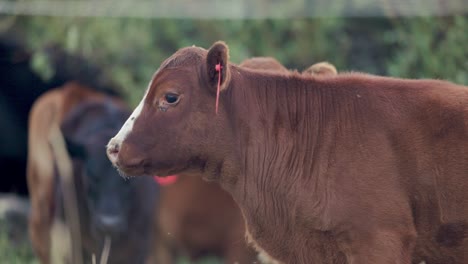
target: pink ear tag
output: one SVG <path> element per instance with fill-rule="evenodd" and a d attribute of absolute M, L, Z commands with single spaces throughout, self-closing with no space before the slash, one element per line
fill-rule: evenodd
<path fill-rule="evenodd" d="M 217 65 L 216 63 L 215 70 L 220 73 L 219 74 L 217 90 L 216 99 L 215 112 L 217 115 L 218 111 L 219 99 L 220 89 L 221 73 L 221 69 L 223 68 L 219 62 Z"/>

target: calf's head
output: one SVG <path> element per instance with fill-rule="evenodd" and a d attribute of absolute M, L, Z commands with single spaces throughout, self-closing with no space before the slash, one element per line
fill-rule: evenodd
<path fill-rule="evenodd" d="M 228 47 L 222 42 L 217 42 L 208 50 L 195 47 L 183 48 L 162 63 L 159 69 L 154 75 L 142 100 L 117 134 L 109 143 L 107 149 L 108 157 L 119 170 L 128 175 L 153 175 L 164 176 L 181 173 L 200 173 L 211 178 L 222 167 L 229 148 L 228 145 L 232 145 L 225 105 L 220 102 L 218 114 L 215 109 L 218 85 L 222 96 L 228 93 L 231 82 L 231 66 L 228 62 Z M 217 71 L 217 65 L 221 67 L 221 71 Z"/>
<path fill-rule="evenodd" d="M 82 103 L 76 107 L 66 116 L 61 128 L 67 142 L 67 148 L 74 162 L 74 171 L 77 183 L 82 189 L 82 193 L 78 192 L 79 197 L 85 205 L 89 214 L 89 227 L 94 234 L 98 236 L 106 235 L 115 236 L 126 232 L 128 228 L 128 220 L 130 212 L 130 203 L 133 190 L 133 181 L 126 181 L 120 177 L 106 156 L 105 146 L 108 141 L 118 130 L 128 116 L 128 112 L 117 106 L 111 101 L 91 100 Z"/>

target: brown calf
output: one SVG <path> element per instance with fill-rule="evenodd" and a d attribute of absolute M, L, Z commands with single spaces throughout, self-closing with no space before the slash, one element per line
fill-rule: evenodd
<path fill-rule="evenodd" d="M 203 182 L 200 177 L 187 177 L 183 175 L 174 183 L 161 189 L 160 211 L 157 215 L 164 239 L 177 251 L 188 256 L 193 260 L 205 255 L 216 255 L 222 257 L 228 263 L 251 263 L 256 260 L 253 250 L 248 248 L 244 241 L 244 221 L 238 208 L 230 196 L 216 184 Z M 244 61 L 238 66 L 260 70 L 269 70 L 281 72 L 289 71 L 275 59 L 270 57 L 254 57 Z M 317 63 L 309 68 L 319 69 L 334 67 L 330 64 Z M 324 74 L 324 70 L 315 70 L 305 74 Z M 262 263 L 273 263 L 265 256 L 261 256 Z"/>
<path fill-rule="evenodd" d="M 108 144 L 108 156 L 121 171 L 129 175 L 195 173 L 202 174 L 204 179 L 217 181 L 231 194 L 243 212 L 250 238 L 271 256 L 285 263 L 409 263 L 424 260 L 428 263 L 466 263 L 468 248 L 468 152 L 468 88 L 448 82 L 435 80 L 408 80 L 353 73 L 321 78 L 296 74 L 253 71 L 228 63 L 228 46 L 218 41 L 208 51 L 195 47 L 181 49 L 163 63 L 154 76 L 142 101 L 119 132 Z M 218 90 L 220 90 L 218 114 L 214 113 Z"/>
<path fill-rule="evenodd" d="M 93 254 L 99 259 L 105 245 L 110 246 L 109 263 L 143 263 L 152 242 L 152 222 L 157 188 L 150 178 L 141 178 L 136 181 L 126 181 L 118 175 L 107 160 L 103 146 L 125 121 L 129 113 L 120 100 L 91 90 L 78 84 L 71 83 L 61 88 L 45 93 L 34 104 L 30 115 L 29 130 L 29 146 L 27 176 L 31 202 L 31 213 L 29 225 L 31 241 L 41 263 L 90 262 Z M 62 250 L 63 256 L 56 248 L 70 247 Z"/>

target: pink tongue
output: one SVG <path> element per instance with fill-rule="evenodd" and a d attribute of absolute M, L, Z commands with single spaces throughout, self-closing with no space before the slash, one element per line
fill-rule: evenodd
<path fill-rule="evenodd" d="M 163 186 L 167 186 L 172 184 L 176 182 L 178 177 L 178 175 L 169 175 L 171 176 L 161 177 L 157 176 L 153 176 L 154 180 L 160 185 Z"/>

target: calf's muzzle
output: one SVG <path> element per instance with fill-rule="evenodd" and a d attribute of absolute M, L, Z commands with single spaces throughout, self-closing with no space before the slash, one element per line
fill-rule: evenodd
<path fill-rule="evenodd" d="M 117 165 L 118 154 L 119 154 L 121 144 L 114 138 L 112 138 L 109 142 L 107 146 L 107 155 L 110 161 L 115 165 Z"/>

